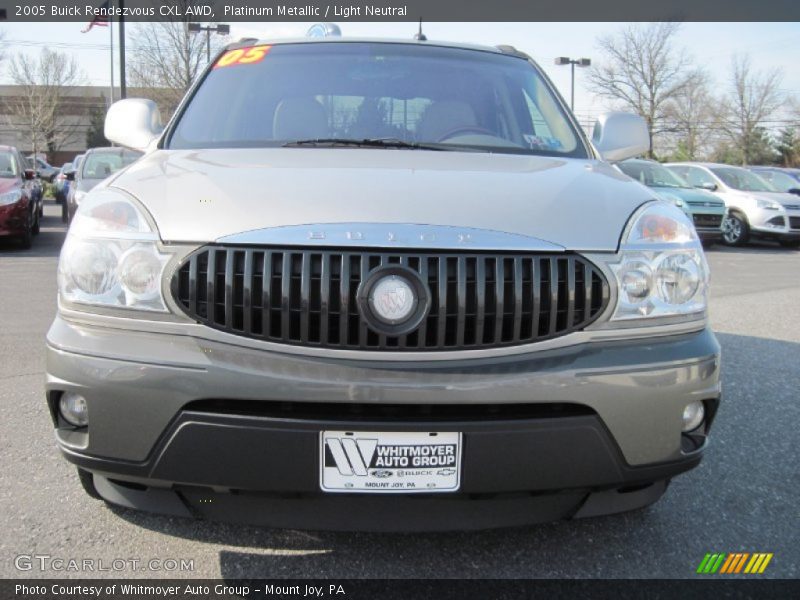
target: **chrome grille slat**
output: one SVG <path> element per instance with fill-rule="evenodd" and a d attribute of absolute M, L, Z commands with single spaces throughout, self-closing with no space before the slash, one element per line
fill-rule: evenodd
<path fill-rule="evenodd" d="M 207 326 L 237 335 L 279 343 L 315 347 L 409 352 L 491 348 L 533 343 L 583 329 L 605 309 L 610 297 L 609 285 L 599 269 L 577 254 L 563 254 L 367 251 L 210 245 L 193 252 L 176 271 L 172 283 L 172 296 L 186 314 Z M 376 269 L 398 264 L 417 272 L 428 288 L 432 302 L 426 317 L 414 331 L 396 336 L 373 330 L 360 313 L 355 300 L 360 283 Z"/>

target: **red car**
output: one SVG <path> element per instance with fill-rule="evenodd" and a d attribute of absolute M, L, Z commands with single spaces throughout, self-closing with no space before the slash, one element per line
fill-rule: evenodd
<path fill-rule="evenodd" d="M 24 248 L 30 248 L 32 241 L 32 236 L 39 233 L 39 222 L 41 210 L 40 201 L 34 198 L 31 184 L 35 177 L 35 172 L 31 169 L 24 169 L 25 162 L 16 148 L 8 146 L 0 146 L 0 237 L 16 237 Z"/>

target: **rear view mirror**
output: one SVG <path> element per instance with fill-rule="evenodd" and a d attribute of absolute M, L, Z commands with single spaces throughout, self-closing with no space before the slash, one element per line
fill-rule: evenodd
<path fill-rule="evenodd" d="M 617 162 L 643 154 L 650 149 L 650 139 L 646 123 L 640 116 L 628 113 L 618 112 L 612 112 L 601 115 L 596 122 L 593 133 L 592 141 L 604 160 L 611 162 Z"/>
<path fill-rule="evenodd" d="M 68 181 L 73 181 L 75 180 L 76 172 L 74 171 L 68 171 L 64 173 L 65 177 Z"/>

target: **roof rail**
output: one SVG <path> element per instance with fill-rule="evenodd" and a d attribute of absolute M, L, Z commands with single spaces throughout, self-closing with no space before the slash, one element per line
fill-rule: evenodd
<path fill-rule="evenodd" d="M 256 42 L 258 42 L 258 38 L 249 37 L 245 37 L 233 42 L 229 43 L 225 48 L 228 50 L 235 49 L 243 47 L 250 46 Z"/>
<path fill-rule="evenodd" d="M 498 45 L 496 47 L 502 53 L 526 59 L 531 59 L 531 57 L 525 53 L 518 50 L 513 46 L 509 45 Z"/>

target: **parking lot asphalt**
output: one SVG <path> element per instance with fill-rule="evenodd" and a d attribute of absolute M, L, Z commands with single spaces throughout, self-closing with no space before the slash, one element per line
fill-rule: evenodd
<path fill-rule="evenodd" d="M 55 312 L 57 255 L 64 235 L 58 207 L 48 200 L 41 233 L 27 252 L 0 239 L 0 552 L 0 577 L 256 577 L 519 578 L 530 577 L 691 578 L 706 552 L 771 552 L 775 555 L 763 577 L 797 578 L 800 573 L 800 528 L 798 524 L 800 416 L 800 253 L 766 243 L 739 249 L 714 247 L 707 253 L 712 272 L 711 320 L 723 348 L 724 400 L 714 426 L 712 442 L 700 467 L 675 479 L 665 497 L 647 509 L 614 516 L 484 532 L 423 534 L 382 534 L 285 531 L 149 515 L 107 506 L 84 495 L 74 469 L 58 455 L 44 401 L 44 336 Z M 192 571 L 147 571 L 127 566 L 120 571 L 72 572 L 15 568 L 19 554 L 100 561 L 107 567 L 116 559 L 192 559 Z"/>

